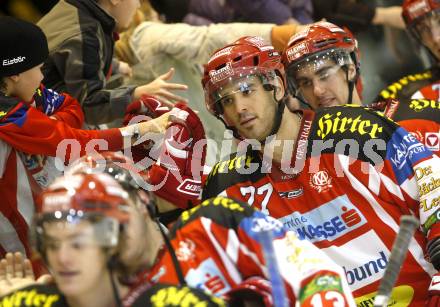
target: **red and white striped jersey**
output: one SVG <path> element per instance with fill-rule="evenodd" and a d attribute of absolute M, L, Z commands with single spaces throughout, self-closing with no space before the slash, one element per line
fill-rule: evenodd
<path fill-rule="evenodd" d="M 18 153 L 3 141 L 0 141 L 0 190 L 2 195 L 0 215 L 0 253 L 2 256 L 9 251 L 18 251 L 30 255 L 29 246 L 23 242 L 28 242 L 28 228 L 32 220 L 34 212 L 34 197 L 40 188 L 34 179 L 29 177 L 28 173 Z"/>
<path fill-rule="evenodd" d="M 278 275 L 281 279 L 289 307 L 297 302 L 304 306 L 354 306 L 354 301 L 344 276 L 344 271 L 311 243 L 298 239 L 295 233 L 286 231 L 279 221 L 256 210 L 244 203 L 221 197 L 205 200 L 201 205 L 184 212 L 175 224 L 171 234 L 171 243 L 186 282 L 189 286 L 204 290 L 220 298 L 248 278 L 256 276 L 269 280 L 275 274 L 265 256 L 265 252 L 273 256 L 279 267 Z M 178 284 L 179 280 L 169 252 L 165 251 L 159 258 L 150 275 L 149 280 L 154 283 Z M 271 230 L 273 235 L 272 241 L 273 249 L 272 253 L 269 252 L 260 233 Z M 272 283 L 272 292 L 276 291 Z"/>
<path fill-rule="evenodd" d="M 219 195 L 223 195 L 245 201 L 282 222 L 285 227 L 296 232 L 298 237 L 312 242 L 343 268 L 348 282 L 359 306 L 370 306 L 389 259 L 390 251 L 398 230 L 400 217 L 405 214 L 413 214 L 419 218 L 426 233 L 418 230 L 410 245 L 408 254 L 392 294 L 392 301 L 419 306 L 425 301 L 431 277 L 435 270 L 425 257 L 426 234 L 436 220 L 435 216 L 440 202 L 440 160 L 428 150 L 413 136 L 390 120 L 373 111 L 353 106 L 341 106 L 313 111 L 302 111 L 303 116 L 298 138 L 293 150 L 291 167 L 295 165 L 296 170 L 289 172 L 285 166 L 272 164 L 258 151 L 249 151 L 245 154 L 238 154 L 215 165 L 207 179 L 202 195 L 203 199 Z"/>

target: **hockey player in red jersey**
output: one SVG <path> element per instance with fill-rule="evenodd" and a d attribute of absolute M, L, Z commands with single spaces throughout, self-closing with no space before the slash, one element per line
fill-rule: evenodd
<path fill-rule="evenodd" d="M 242 140 L 238 152 L 215 165 L 210 174 L 203 189 L 202 199 L 222 195 L 245 201 L 279 220 L 289 229 L 296 231 L 299 238 L 313 242 L 343 268 L 358 305 L 367 306 L 371 303 L 384 272 L 401 215 L 413 214 L 420 219 L 422 226 L 411 242 L 408 254 L 392 294 L 392 301 L 406 305 L 419 306 L 427 301 L 429 296 L 437 297 L 437 292 L 428 290 L 432 276 L 440 266 L 440 258 L 436 251 L 439 246 L 440 228 L 437 218 L 440 193 L 439 182 L 440 161 L 412 135 L 392 121 L 375 112 L 356 106 L 338 106 L 327 108 L 318 108 L 316 112 L 307 110 L 283 111 L 284 76 L 279 54 L 259 38 L 245 37 L 217 51 L 206 65 L 203 81 L 207 108 Z M 326 71 L 316 77 L 317 81 L 331 75 L 346 75 L 342 69 L 332 67 L 332 72 Z M 355 70 L 347 73 L 352 81 Z M 324 101 L 333 101 L 332 96 Z"/>
<path fill-rule="evenodd" d="M 52 219 L 62 212 L 61 208 L 65 208 L 71 217 L 68 221 L 80 219 L 84 214 L 78 212 L 75 216 L 70 207 L 79 208 L 86 205 L 87 210 L 105 210 L 107 201 L 115 199 L 105 194 L 111 191 L 120 193 L 123 200 L 118 208 L 128 216 L 128 223 L 121 230 L 116 257 L 123 284 L 131 287 L 127 294 L 126 287 L 117 287 L 124 306 L 146 305 L 146 293 L 153 284 L 161 283 L 193 287 L 225 299 L 233 306 L 244 301 L 258 302 L 258 306 L 272 306 L 274 301 L 280 299 L 290 306 L 296 303 L 302 306 L 354 306 L 354 302 L 342 269 L 309 242 L 299 240 L 294 232 L 286 232 L 280 222 L 257 211 L 246 204 L 222 197 L 213 198 L 183 213 L 173 228 L 168 239 L 156 224 L 156 196 L 139 189 L 138 180 L 147 180 L 144 173 L 139 173 L 133 178 L 134 165 L 116 155 L 106 155 L 106 164 L 84 163 L 48 188 L 42 197 L 44 208 L 52 213 Z M 79 285 L 74 287 L 69 281 L 56 274 L 59 290 L 68 289 L 71 294 L 87 293 L 87 289 Z M 106 173 L 112 176 L 124 189 L 124 193 L 100 174 L 90 174 L 92 166 L 102 171 L 104 164 Z M 47 257 L 46 245 L 43 226 L 49 223 L 39 223 L 38 234 L 40 252 Z M 271 231 L 273 238 L 268 240 L 273 248 L 267 247 L 263 234 Z M 180 302 L 177 293 L 169 292 L 165 298 Z M 280 298 L 271 294 L 281 287 L 284 293 Z M 97 184 L 77 184 L 82 180 L 97 181 Z M 274 276 L 280 278 L 277 287 L 267 280 L 274 280 Z M 108 192 L 102 193 L 102 182 L 107 182 Z M 39 287 L 36 291 L 47 291 L 51 288 Z M 128 272 L 138 277 L 127 279 Z M 98 207 L 94 209 L 94 200 L 98 200 Z M 67 188 L 78 192 L 69 194 Z M 126 204 L 130 207 L 121 210 Z M 67 262 L 68 254 L 63 257 Z M 78 269 L 83 275 L 87 273 Z M 274 258 L 269 262 L 269 256 Z"/>
<path fill-rule="evenodd" d="M 159 237 L 158 243 L 162 243 L 155 224 L 150 220 L 151 227 L 146 226 L 146 221 L 142 219 L 142 206 L 145 212 L 145 204 L 133 203 L 133 189 L 129 188 L 134 182 L 128 170 L 118 166 L 117 161 L 121 161 L 120 156 L 108 154 L 107 158 L 113 157 L 115 162 L 107 164 L 106 174 L 85 172 L 67 175 L 59 178 L 40 195 L 38 208 L 32 229 L 35 247 L 50 269 L 54 283 L 42 284 L 33 284 L 31 278 L 23 279 L 24 275 L 19 273 L 23 266 L 21 258 L 1 262 L 0 282 L 7 295 L 0 298 L 0 305 L 29 306 L 43 305 L 64 307 L 91 306 L 155 306 L 170 302 L 178 305 L 188 303 L 208 303 L 203 306 L 226 306 L 221 299 L 211 297 L 201 291 L 185 286 L 168 286 L 161 284 L 153 286 L 145 281 L 143 291 L 134 299 L 129 283 L 123 284 L 120 279 L 126 280 L 125 276 L 130 273 L 125 265 L 138 262 L 139 251 L 143 254 L 150 254 L 153 260 L 156 255 L 150 252 L 156 251 L 154 239 Z M 18 285 L 22 285 L 18 290 L 8 293 Z M 121 300 L 130 293 L 131 300 Z M 91 171 L 90 164 L 87 169 Z M 147 233 L 149 238 L 145 239 Z"/>
<path fill-rule="evenodd" d="M 282 61 L 285 67 L 288 87 L 290 93 L 309 105 L 313 109 L 320 107 L 340 105 L 352 103 L 358 105 L 362 104 L 360 96 L 361 83 L 359 55 L 356 41 L 349 31 L 327 22 L 320 22 L 312 25 L 291 38 L 284 52 Z M 410 99 L 393 95 L 386 95 L 377 102 L 369 106 L 373 109 L 381 111 L 388 117 L 399 123 L 403 127 L 410 132 L 422 143 L 432 151 L 438 154 L 440 150 L 437 139 L 440 128 L 440 108 L 427 106 L 432 103 L 422 99 Z"/>
<path fill-rule="evenodd" d="M 290 93 L 312 108 L 336 106 L 343 104 L 361 104 L 361 86 L 359 52 L 357 46 L 357 41 L 347 29 L 343 29 L 329 22 L 318 22 L 307 27 L 302 31 L 291 37 L 282 57 L 282 61 L 286 71 L 287 85 Z"/>
<path fill-rule="evenodd" d="M 275 285 L 268 282 L 274 273 L 280 275 L 284 296 L 280 299 L 292 307 L 297 303 L 301 306 L 354 306 L 353 299 L 342 270 L 320 251 L 307 241 L 302 241 L 292 232 L 286 232 L 282 223 L 256 210 L 245 203 L 222 197 L 217 197 L 205 201 L 200 205 L 183 213 L 174 226 L 170 234 L 174 251 L 165 251 L 159 258 L 149 275 L 150 281 L 175 284 L 184 281 L 190 286 L 202 289 L 216 296 L 223 297 L 230 301 L 261 298 L 265 306 L 272 306 L 274 301 L 281 298 L 275 296 Z M 261 232 L 272 231 L 273 256 L 279 267 L 279 272 L 273 272 L 265 254 L 266 250 Z M 179 270 L 183 279 L 179 279 Z M 230 306 L 238 306 L 232 302 Z"/>

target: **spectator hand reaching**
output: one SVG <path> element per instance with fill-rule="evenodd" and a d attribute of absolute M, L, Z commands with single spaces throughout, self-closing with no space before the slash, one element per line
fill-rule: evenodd
<path fill-rule="evenodd" d="M 167 82 L 171 79 L 174 74 L 174 68 L 171 68 L 168 72 L 160 76 L 153 81 L 145 85 L 137 87 L 134 92 L 134 99 L 137 100 L 144 94 L 154 96 L 166 105 L 166 106 L 171 107 L 173 106 L 173 102 L 180 101 L 186 101 L 186 99 L 171 92 L 173 90 L 186 90 L 188 89 L 187 85 L 177 83 L 173 83 Z"/>
<path fill-rule="evenodd" d="M 401 18 L 402 11 L 402 7 L 400 6 L 392 6 L 390 7 L 378 7 L 376 8 L 374 17 L 372 21 L 373 24 L 378 25 L 390 26 L 396 28 L 401 29 L 405 29 L 405 24 L 402 17 Z"/>
<path fill-rule="evenodd" d="M 5 257 L 0 260 L 0 296 L 6 295 L 8 293 L 16 290 L 23 287 L 38 283 L 43 283 L 44 284 L 52 282 L 52 277 L 49 275 L 43 275 L 37 279 L 35 277 L 30 260 L 24 257 L 19 251 L 15 253 L 7 253 Z"/>

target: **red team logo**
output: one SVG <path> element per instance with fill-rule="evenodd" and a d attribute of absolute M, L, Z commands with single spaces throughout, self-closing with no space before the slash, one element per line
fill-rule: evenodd
<path fill-rule="evenodd" d="M 176 255 L 178 260 L 181 261 L 187 261 L 194 257 L 195 244 L 192 240 L 188 239 L 179 242 L 179 247 L 176 251 Z"/>
<path fill-rule="evenodd" d="M 430 150 L 435 151 L 439 151 L 440 149 L 440 133 L 427 132 L 429 133 L 425 133 L 425 146 Z"/>
<path fill-rule="evenodd" d="M 347 227 L 352 227 L 362 221 L 362 219 L 358 212 L 354 209 L 347 210 L 349 209 L 343 205 L 342 209 L 344 212 L 341 216 L 342 220 L 344 221 Z"/>
<path fill-rule="evenodd" d="M 315 173 L 311 175 L 310 180 L 310 185 L 319 192 L 319 193 L 328 191 L 332 186 L 331 182 L 332 180 L 328 174 L 326 170 L 322 170 Z"/>
<path fill-rule="evenodd" d="M 226 286 L 224 282 L 221 278 L 221 277 L 214 275 L 212 276 L 208 273 L 205 274 L 206 280 L 204 286 L 208 289 L 214 294 L 219 293 L 217 292 L 221 291 L 226 288 Z"/>

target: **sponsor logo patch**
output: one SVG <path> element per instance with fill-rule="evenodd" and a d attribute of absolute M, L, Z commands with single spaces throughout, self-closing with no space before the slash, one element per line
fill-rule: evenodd
<path fill-rule="evenodd" d="M 216 296 L 220 296 L 226 293 L 231 289 L 225 278 L 215 263 L 210 257 L 204 261 L 195 269 L 190 269 L 186 275 L 185 278 L 189 286 L 195 287 L 209 292 L 216 295 Z"/>
<path fill-rule="evenodd" d="M 212 82 L 216 83 L 221 81 L 229 77 L 234 75 L 234 72 L 232 68 L 232 65 L 229 61 L 225 66 L 217 70 L 212 70 L 209 72 Z"/>
<path fill-rule="evenodd" d="M 327 255 L 343 268 L 348 283 L 352 291 L 354 291 L 373 283 L 381 279 L 387 266 L 390 252 L 374 231 L 372 230 L 340 246 L 332 246 L 328 248 L 322 248 L 323 252 Z"/>
<path fill-rule="evenodd" d="M 366 224 L 367 220 L 357 209 L 351 202 L 346 195 L 338 197 L 331 201 L 322 205 L 315 209 L 305 213 L 295 212 L 279 219 L 283 224 L 285 228 L 295 231 L 301 240 L 305 239 L 312 242 L 329 241 L 333 241 L 346 234 Z"/>
<path fill-rule="evenodd" d="M 0 306 L 44 306 L 50 307 L 58 304 L 61 299 L 60 294 L 52 294 L 39 291 L 39 289 L 31 289 L 29 290 L 19 290 L 1 298 L 0 301 Z"/>
<path fill-rule="evenodd" d="M 393 288 L 387 306 L 397 307 L 399 306 L 403 307 L 404 306 L 409 306 L 413 298 L 414 294 L 414 290 L 411 286 L 407 285 L 402 285 Z M 355 298 L 356 305 L 359 307 L 369 307 L 373 306 L 374 300 L 378 292 L 374 292 Z"/>
<path fill-rule="evenodd" d="M 428 132 L 429 133 L 425 133 L 425 146 L 430 150 L 435 151 L 439 151 L 440 149 L 440 133 Z"/>
<path fill-rule="evenodd" d="M 286 51 L 287 57 L 289 61 L 290 62 L 291 62 L 299 58 L 303 55 L 308 53 L 309 52 L 309 48 L 307 42 L 303 42 L 299 44 L 291 47 Z"/>
<path fill-rule="evenodd" d="M 388 143 L 387 148 L 386 159 L 390 161 L 396 178 L 399 185 L 409 178 L 411 178 L 413 173 L 413 169 L 411 165 L 416 165 L 421 160 L 432 156 L 432 153 L 411 134 L 402 128 L 398 128 L 394 133 L 391 139 Z"/>
<path fill-rule="evenodd" d="M 186 239 L 179 242 L 179 246 L 176 252 L 177 259 L 180 261 L 187 261 L 193 258 L 194 258 L 195 243 L 191 240 L 190 239 Z"/>
<path fill-rule="evenodd" d="M 329 22 L 323 21 L 321 21 L 316 23 L 316 25 L 318 25 L 322 27 L 326 28 L 330 31 L 334 33 L 338 33 L 337 32 L 341 33 L 345 33 L 344 30 L 337 26 Z"/>
<path fill-rule="evenodd" d="M 440 101 L 425 99 L 417 99 L 415 100 L 411 100 L 409 107 L 410 108 L 414 110 L 416 112 L 420 112 L 426 109 L 427 108 L 436 109 L 440 109 Z"/>
<path fill-rule="evenodd" d="M 199 196 L 199 195 L 201 191 L 201 182 L 187 178 L 177 187 L 177 190 L 183 193 L 188 194 L 194 196 Z"/>
<path fill-rule="evenodd" d="M 299 197 L 303 195 L 304 194 L 304 190 L 302 187 L 300 188 L 289 191 L 282 192 L 278 192 L 280 197 L 282 198 L 291 199 Z"/>
<path fill-rule="evenodd" d="M 212 61 L 217 58 L 221 56 L 230 54 L 231 51 L 233 47 L 231 46 L 232 47 L 228 47 L 221 50 L 216 53 L 212 56 L 211 61 Z"/>
<path fill-rule="evenodd" d="M 14 65 L 12 64 L 20 63 L 26 60 L 26 57 L 24 56 L 20 56 L 10 59 L 6 59 L 2 61 L 2 65 L 5 66 Z"/>
<path fill-rule="evenodd" d="M 277 232 L 283 230 L 283 225 L 280 221 L 273 218 L 266 218 L 268 219 L 262 218 L 255 218 L 252 220 L 252 224 L 251 231 L 258 233 L 258 232 L 275 231 Z"/>
<path fill-rule="evenodd" d="M 394 149 L 394 155 L 390 159 L 394 166 L 399 170 L 403 168 L 406 164 L 408 158 L 411 159 L 413 155 L 422 152 L 426 150 L 424 146 L 411 134 L 406 134 L 408 135 L 404 136 L 402 142 L 395 144 L 397 143 L 391 144 Z"/>
<path fill-rule="evenodd" d="M 332 183 L 332 178 L 331 178 L 326 170 L 322 170 L 315 173 L 311 174 L 309 182 L 312 188 L 316 189 L 319 193 L 325 192 L 329 190 L 332 186 L 331 181 Z"/>
<path fill-rule="evenodd" d="M 251 43 L 257 47 L 261 50 L 270 50 L 274 48 L 268 44 L 262 37 L 256 36 L 249 36 L 251 37 L 246 37 L 245 40 Z"/>

